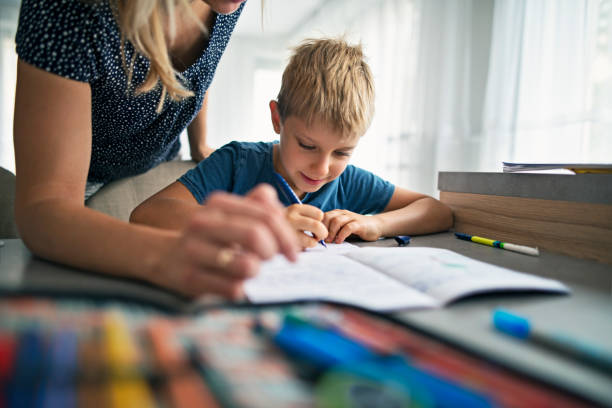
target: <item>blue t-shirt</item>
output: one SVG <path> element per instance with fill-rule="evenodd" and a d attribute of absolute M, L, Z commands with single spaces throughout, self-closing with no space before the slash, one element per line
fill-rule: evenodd
<path fill-rule="evenodd" d="M 166 98 L 161 114 L 155 113 L 162 92 L 160 87 L 148 93 L 137 96 L 133 92 L 144 80 L 150 64 L 149 60 L 141 55 L 136 58 L 131 85 L 129 91 L 120 51 L 121 34 L 115 17 L 115 11 L 108 1 L 85 2 L 78 0 L 23 0 L 21 8 L 16 39 L 16 51 L 22 60 L 39 68 L 66 78 L 89 83 L 91 88 L 92 120 L 92 148 L 88 181 L 106 183 L 116 179 L 142 173 L 162 162 L 174 158 L 180 149 L 179 135 L 199 112 L 205 93 L 211 82 L 217 66 L 244 5 L 230 15 L 217 15 L 207 47 L 194 64 L 182 72 L 185 87 L 196 95 L 176 103 Z M 135 49 L 129 43 L 125 45 L 126 61 L 130 62 Z"/>
<path fill-rule="evenodd" d="M 211 192 L 218 190 L 244 195 L 260 183 L 267 183 L 275 187 L 280 200 L 287 206 L 293 204 L 285 198 L 274 177 L 273 156 L 273 147 L 276 142 L 266 143 L 232 142 L 219 149 L 181 177 L 179 181 L 187 187 L 198 202 L 202 203 Z M 339 177 L 323 186 L 318 191 L 306 194 L 301 202 L 318 207 L 324 212 L 336 209 L 344 209 L 361 214 L 375 214 L 383 211 L 391 198 L 395 189 L 394 185 L 367 171 L 349 164 Z"/>

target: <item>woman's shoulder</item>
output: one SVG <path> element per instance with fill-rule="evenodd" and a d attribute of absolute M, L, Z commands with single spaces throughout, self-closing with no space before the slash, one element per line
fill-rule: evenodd
<path fill-rule="evenodd" d="M 22 0 L 18 26 L 15 42 L 17 53 L 21 59 L 30 64 L 62 76 L 81 81 L 89 81 L 94 74 L 92 65 L 95 51 L 100 46 L 99 42 L 104 42 L 102 26 L 114 24 L 113 16 L 108 1 L 54 0 Z"/>
<path fill-rule="evenodd" d="M 32 28 L 31 32 L 42 32 L 48 34 L 54 32 L 75 34 L 79 32 L 78 28 L 82 26 L 91 24 L 93 16 L 102 11 L 110 10 L 110 5 L 109 1 L 97 0 L 23 0 L 21 4 L 19 22 L 20 28 Z"/>

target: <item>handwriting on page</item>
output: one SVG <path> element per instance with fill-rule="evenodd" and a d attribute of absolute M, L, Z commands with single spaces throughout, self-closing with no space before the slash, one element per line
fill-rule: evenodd
<path fill-rule="evenodd" d="M 327 248 L 320 245 L 305 249 L 307 253 L 317 252 L 321 252 L 327 254 L 344 254 L 354 250 L 358 250 L 359 247 L 350 243 L 346 241 L 340 244 L 332 243 L 327 243 Z"/>
<path fill-rule="evenodd" d="M 370 248 L 363 248 L 362 250 L 350 252 L 347 256 L 380 271 L 393 278 L 421 292 L 432 296 L 442 301 L 446 302 L 460 295 L 484 291 L 501 290 L 524 287 L 536 288 L 550 286 L 550 282 L 547 280 L 471 259 L 448 250 L 433 248 L 386 249 Z"/>
<path fill-rule="evenodd" d="M 457 279 L 464 279 L 469 276 L 482 275 L 482 271 L 474 268 L 466 259 L 456 259 L 452 253 L 448 254 L 437 252 L 423 251 L 418 248 L 412 248 L 408 251 L 370 251 L 367 247 L 361 251 L 353 253 L 350 257 L 385 273 L 421 292 L 428 293 L 430 289 Z"/>
<path fill-rule="evenodd" d="M 309 299 L 332 300 L 349 304 L 356 304 L 376 310 L 385 310 L 398 307 L 398 304 L 407 307 L 431 306 L 435 303 L 424 295 L 405 286 L 393 279 L 343 256 L 335 254 L 327 254 L 323 251 L 301 253 L 298 262 L 293 264 L 280 257 L 275 258 L 262 266 L 261 274 L 245 283 L 245 292 L 252 302 L 267 302 Z"/>

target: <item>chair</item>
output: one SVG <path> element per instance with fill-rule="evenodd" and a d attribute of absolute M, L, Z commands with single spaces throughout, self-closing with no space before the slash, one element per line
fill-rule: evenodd
<path fill-rule="evenodd" d="M 0 168 L 0 238 L 18 238 L 18 233 L 14 218 L 15 179 L 15 175 L 10 171 L 1 167 Z"/>
<path fill-rule="evenodd" d="M 125 221 L 129 220 L 130 213 L 138 204 L 177 179 L 188 170 L 195 166 L 194 161 L 172 161 L 162 163 L 146 173 L 112 182 L 102 188 L 86 202 L 86 206 Z M 18 238 L 18 233 L 14 218 L 14 208 L 15 186 L 16 177 L 12 172 L 0 167 L 0 238 Z"/>

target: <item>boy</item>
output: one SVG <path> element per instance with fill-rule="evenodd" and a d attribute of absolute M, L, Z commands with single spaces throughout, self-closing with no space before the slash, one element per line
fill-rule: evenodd
<path fill-rule="evenodd" d="M 424 234 L 449 229 L 452 223 L 452 213 L 448 207 L 431 197 L 394 186 L 371 173 L 348 164 L 351 154 L 370 124 L 374 110 L 374 86 L 371 72 L 363 57 L 361 46 L 351 46 L 342 40 L 330 39 L 306 40 L 297 47 L 283 74 L 281 89 L 277 100 L 269 103 L 274 131 L 281 136 L 278 143 L 248 143 L 232 142 L 219 149 L 175 182 L 145 201 L 132 212 L 131 221 L 169 228 L 183 228 L 190 214 L 217 189 L 244 195 L 259 183 L 268 183 L 276 188 L 278 196 L 286 206 L 286 217 L 297 232 L 302 248 L 315 246 L 320 239 L 341 244 L 352 233 L 367 241 L 374 241 L 381 237 L 405 234 Z M 282 175 L 303 204 L 288 203 L 274 176 L 275 172 Z M 313 236 L 307 235 L 303 231 L 310 231 Z"/>

